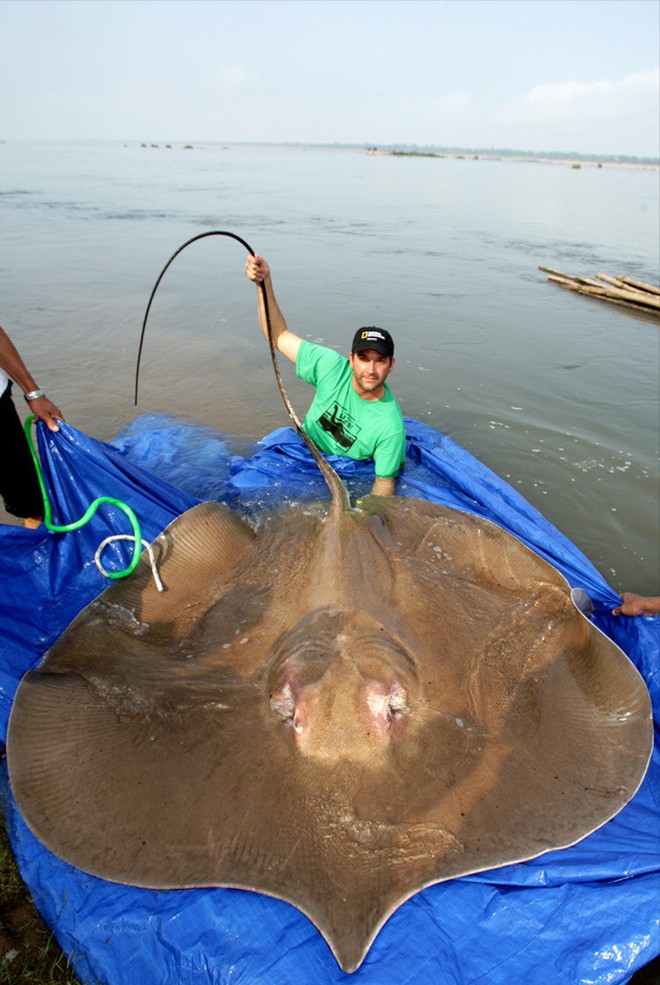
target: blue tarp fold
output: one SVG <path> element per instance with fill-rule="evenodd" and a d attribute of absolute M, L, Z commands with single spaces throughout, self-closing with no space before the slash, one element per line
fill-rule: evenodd
<path fill-rule="evenodd" d="M 112 884 L 85 874 L 53 856 L 30 834 L 13 801 L 5 773 L 1 782 L 6 819 L 21 872 L 39 908 L 85 983 L 179 985 L 234 983 L 281 985 L 354 981 L 355 985 L 401 983 L 568 985 L 613 985 L 625 982 L 660 951 L 660 755 L 657 743 L 647 777 L 632 802 L 613 820 L 572 848 L 550 853 L 532 861 L 437 885 L 419 893 L 394 914 L 377 938 L 361 968 L 350 977 L 342 973 L 315 927 L 292 906 L 254 893 L 225 889 L 157 892 Z M 165 417 L 145 414 L 110 445 L 97 442 L 65 424 L 57 435 L 39 427 L 39 448 L 57 523 L 75 521 L 99 495 L 120 498 L 136 511 L 146 540 L 152 540 L 174 517 L 200 500 L 219 499 L 257 522 L 288 503 L 327 498 L 326 487 L 305 446 L 290 429 L 278 429 L 245 455 L 230 452 L 229 441 L 211 430 Z M 452 440 L 408 418 L 406 466 L 398 487 L 402 495 L 417 496 L 480 515 L 504 527 L 553 564 L 574 588 L 583 588 L 594 602 L 593 621 L 627 653 L 646 679 L 660 721 L 660 617 L 611 617 L 618 598 L 586 557 L 513 489 Z M 18 683 L 79 611 L 108 584 L 93 562 L 97 545 L 109 534 L 131 532 L 122 511 L 104 505 L 84 529 L 67 535 L 0 526 L 0 738 L 4 738 L 11 705 Z M 330 458 L 355 498 L 367 492 L 374 477 L 371 464 Z M 124 546 L 108 549 L 103 562 L 110 568 L 125 565 L 131 551 Z"/>

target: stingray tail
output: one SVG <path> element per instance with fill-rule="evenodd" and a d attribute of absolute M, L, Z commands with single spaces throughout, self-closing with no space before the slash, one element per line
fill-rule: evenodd
<path fill-rule="evenodd" d="M 265 287 L 262 282 L 259 286 L 262 293 L 272 362 L 279 390 L 295 429 L 305 442 L 323 475 L 332 495 L 332 510 L 341 512 L 350 509 L 350 499 L 347 490 L 339 476 L 323 457 L 316 446 L 303 429 L 285 391 L 281 377 L 272 338 L 272 332 Z M 138 385 L 141 357 L 149 313 L 158 287 L 170 265 L 179 254 L 191 244 L 208 237 L 228 237 L 242 244 L 251 255 L 255 255 L 253 248 L 243 239 L 234 233 L 223 230 L 213 230 L 196 235 L 180 246 L 170 258 L 158 277 L 150 296 L 143 320 L 136 364 L 134 402 L 137 407 L 138 400 Z"/>
<path fill-rule="evenodd" d="M 340 512 L 351 509 L 349 493 L 340 477 L 323 456 L 313 441 L 304 430 L 287 395 L 279 369 L 273 338 L 268 305 L 267 294 L 264 284 L 260 282 L 258 287 L 261 291 L 268 334 L 268 339 L 272 363 L 278 387 L 283 400 L 295 429 L 307 446 L 323 476 L 330 490 L 332 497 L 332 509 Z"/>

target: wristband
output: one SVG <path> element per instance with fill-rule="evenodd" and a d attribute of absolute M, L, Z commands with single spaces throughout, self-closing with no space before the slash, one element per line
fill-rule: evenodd
<path fill-rule="evenodd" d="M 36 389 L 24 394 L 25 401 L 29 403 L 31 401 L 38 398 L 45 396 L 45 392 L 41 389 Z"/>

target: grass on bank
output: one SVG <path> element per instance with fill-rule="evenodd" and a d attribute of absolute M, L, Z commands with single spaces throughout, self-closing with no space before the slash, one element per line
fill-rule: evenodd
<path fill-rule="evenodd" d="M 53 934 L 42 920 L 21 877 L 11 849 L 5 825 L 0 820 L 0 985 L 79 985 L 67 958 L 61 950 Z"/>

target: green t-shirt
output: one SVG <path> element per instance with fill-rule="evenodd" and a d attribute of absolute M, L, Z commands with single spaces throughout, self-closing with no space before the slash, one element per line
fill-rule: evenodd
<path fill-rule="evenodd" d="M 303 423 L 304 430 L 323 453 L 341 455 L 358 460 L 374 458 L 376 477 L 391 478 L 397 475 L 405 459 L 405 429 L 401 410 L 388 385 L 384 384 L 385 394 L 379 401 L 366 401 L 358 395 L 352 385 L 353 372 L 349 360 L 330 349 L 302 340 L 296 362 L 296 373 L 298 377 L 316 387 L 316 394 Z"/>

